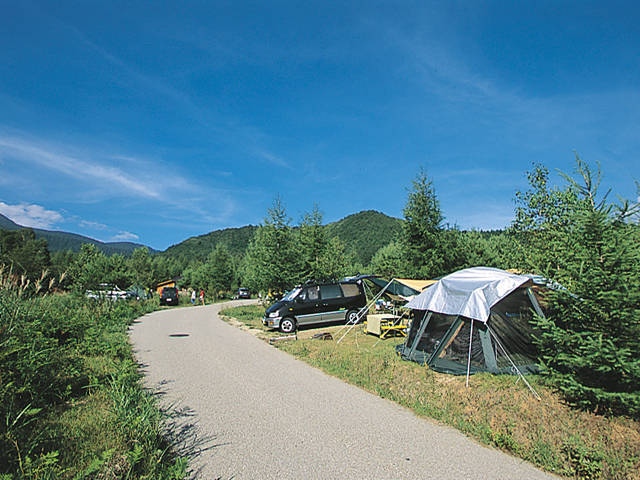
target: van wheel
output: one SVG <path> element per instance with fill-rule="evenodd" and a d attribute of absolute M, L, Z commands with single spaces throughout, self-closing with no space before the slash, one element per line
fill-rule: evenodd
<path fill-rule="evenodd" d="M 295 332 L 296 328 L 296 323 L 294 319 L 289 317 L 287 317 L 282 319 L 280 323 L 279 328 L 282 333 L 289 334 Z"/>
<path fill-rule="evenodd" d="M 362 319 L 358 319 L 358 310 L 349 310 L 347 313 L 346 318 L 346 322 L 349 324 L 354 324 L 358 323 Z"/>

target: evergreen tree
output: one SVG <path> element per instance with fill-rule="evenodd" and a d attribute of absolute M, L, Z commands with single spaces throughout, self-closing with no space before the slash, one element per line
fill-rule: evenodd
<path fill-rule="evenodd" d="M 523 237 L 529 249 L 534 239 L 537 252 L 528 258 L 539 261 L 538 267 L 566 288 L 555 291 L 549 298 L 549 313 L 546 319 L 538 319 L 538 344 L 548 373 L 568 400 L 579 407 L 605 413 L 627 414 L 640 419 L 640 279 L 640 231 L 637 224 L 629 223 L 625 217 L 635 209 L 618 210 L 606 200 L 607 195 L 598 201 L 599 170 L 595 176 L 587 165 L 577 157 L 577 172 L 581 178 L 578 182 L 567 176 L 568 185 L 565 190 L 546 190 L 534 183 L 534 192 L 541 195 L 528 195 L 529 200 L 543 198 L 548 207 L 530 236 Z M 536 217 L 523 215 L 518 219 L 534 226 Z M 520 211 L 532 213 L 540 210 L 535 207 Z"/>
<path fill-rule="evenodd" d="M 316 204 L 311 213 L 305 214 L 298 230 L 297 234 L 301 260 L 301 269 L 300 276 L 305 279 L 324 279 L 327 274 L 323 269 L 323 262 L 328 250 L 329 242 L 327 237 L 326 230 L 322 224 L 322 215 L 317 206 Z"/>
<path fill-rule="evenodd" d="M 407 256 L 408 273 L 416 278 L 428 278 L 441 274 L 440 262 L 438 258 L 438 238 L 443 229 L 442 224 L 444 218 L 441 212 L 439 203 L 432 182 L 422 169 L 412 184 L 413 190 L 409 191 L 407 203 L 403 211 L 405 220 L 402 232 L 402 244 Z"/>
<path fill-rule="evenodd" d="M 322 215 L 316 204 L 311 213 L 305 214 L 299 228 L 296 232 L 301 260 L 301 268 L 297 277 L 299 281 L 314 280 L 335 280 L 345 276 L 347 271 L 348 260 L 344 244 L 338 237 L 328 238 L 326 227 L 322 223 Z"/>
<path fill-rule="evenodd" d="M 296 244 L 294 231 L 291 226 L 291 221 L 279 197 L 275 198 L 273 206 L 268 210 L 266 218 L 256 231 L 250 243 L 245 257 L 244 270 L 244 278 L 247 285 L 251 290 L 280 294 L 287 290 L 300 281 L 300 270 L 299 250 Z"/>
<path fill-rule="evenodd" d="M 467 266 L 463 239 L 458 229 L 454 227 L 445 229 L 443 225 L 444 219 L 432 182 L 422 169 L 413 183 L 413 188 L 409 193 L 407 203 L 404 209 L 405 222 L 403 224 L 401 242 L 406 255 L 407 273 L 415 278 L 435 278 Z"/>

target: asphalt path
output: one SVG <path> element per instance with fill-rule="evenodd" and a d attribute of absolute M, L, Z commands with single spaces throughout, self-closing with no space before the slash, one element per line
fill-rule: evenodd
<path fill-rule="evenodd" d="M 190 413 L 177 422 L 192 426 L 190 439 L 192 451 L 197 452 L 191 463 L 196 477 L 202 479 L 436 479 L 441 480 L 480 479 L 551 479 L 555 478 L 516 458 L 474 442 L 455 430 L 418 417 L 408 410 L 328 375 L 282 352 L 250 334 L 221 320 L 218 315 L 222 305 L 216 305 L 166 309 L 140 317 L 129 330 L 136 357 L 144 371 L 146 384 L 162 394 L 162 403 Z"/>

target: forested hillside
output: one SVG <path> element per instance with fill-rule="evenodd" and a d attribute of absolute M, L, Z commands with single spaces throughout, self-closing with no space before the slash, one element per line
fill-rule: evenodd
<path fill-rule="evenodd" d="M 58 231 L 54 231 L 32 228 L 37 239 L 42 239 L 46 240 L 48 249 L 50 253 L 65 251 L 79 252 L 83 244 L 91 244 L 96 246 L 100 251 L 106 255 L 121 254 L 126 256 L 131 255 L 136 248 L 143 247 L 143 245 L 130 242 L 103 242 L 84 236 L 72 233 Z M 17 230 L 27 228 L 16 223 L 4 216 L 0 214 L 0 229 L 5 230 Z M 154 250 L 147 247 L 152 253 Z"/>
<path fill-rule="evenodd" d="M 180 263 L 187 264 L 191 261 L 196 260 L 204 261 L 210 253 L 220 245 L 225 247 L 229 254 L 236 256 L 241 255 L 245 253 L 249 243 L 258 227 L 251 225 L 238 228 L 229 228 L 215 231 L 202 235 L 189 238 L 178 244 L 171 246 L 161 254 L 177 259 Z"/>
<path fill-rule="evenodd" d="M 369 210 L 348 216 L 341 220 L 327 225 L 327 234 L 328 238 L 337 237 L 345 244 L 345 251 L 355 257 L 356 261 L 363 265 L 368 265 L 376 252 L 381 248 L 387 245 L 393 240 L 398 239 L 402 229 L 402 220 L 388 216 L 377 211 Z"/>
<path fill-rule="evenodd" d="M 326 225 L 328 238 L 338 237 L 344 245 L 346 253 L 352 255 L 356 261 L 362 265 L 367 265 L 376 252 L 398 236 L 401 230 L 402 220 L 388 216 L 376 211 L 363 211 L 346 217 L 338 221 Z M 223 245 L 231 255 L 243 255 L 246 251 L 250 241 L 258 227 L 250 225 L 239 228 L 231 228 L 213 231 L 207 234 L 190 238 L 165 250 L 162 254 L 175 259 L 185 265 L 194 260 L 204 261 L 211 252 L 219 245 Z"/>

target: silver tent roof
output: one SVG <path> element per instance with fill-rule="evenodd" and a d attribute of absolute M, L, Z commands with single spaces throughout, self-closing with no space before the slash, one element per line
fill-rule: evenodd
<path fill-rule="evenodd" d="M 410 309 L 431 311 L 448 315 L 458 315 L 483 322 L 488 320 L 491 307 L 523 284 L 530 280 L 528 276 L 517 275 L 500 269 L 485 267 L 475 267 L 458 271 L 444 277 L 415 297 L 404 306 Z"/>

